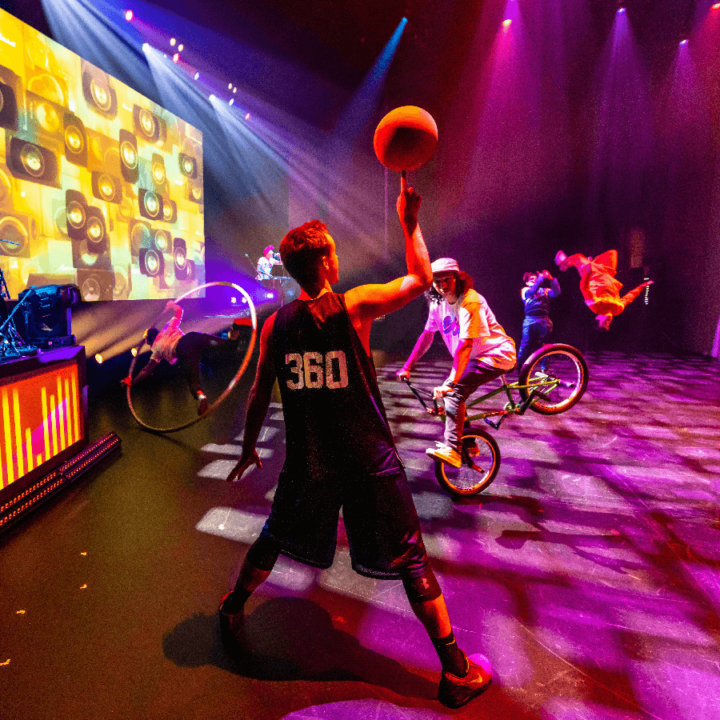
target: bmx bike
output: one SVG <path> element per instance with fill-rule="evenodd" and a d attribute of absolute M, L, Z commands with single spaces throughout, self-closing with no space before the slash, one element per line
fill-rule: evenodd
<path fill-rule="evenodd" d="M 566 344 L 549 344 L 539 349 L 528 358 L 521 369 L 517 382 L 509 383 L 504 375 L 500 376 L 501 386 L 467 402 L 465 427 L 462 438 L 461 464 L 458 468 L 435 458 L 435 472 L 438 482 L 451 493 L 458 496 L 474 495 L 486 489 L 494 480 L 499 470 L 501 459 L 499 446 L 493 436 L 484 429 L 470 426 L 470 422 L 481 419 L 496 430 L 509 415 L 524 415 L 528 409 L 544 415 L 553 415 L 565 412 L 578 403 L 587 388 L 589 377 L 588 367 L 584 357 L 578 349 Z M 412 385 L 408 379 L 403 380 L 429 414 L 441 418 L 444 414 L 444 407 L 433 398 L 432 393 Z M 473 413 L 473 409 L 502 393 L 508 398 L 502 409 L 492 410 L 485 409 Z M 426 400 L 433 402 L 431 407 Z"/>

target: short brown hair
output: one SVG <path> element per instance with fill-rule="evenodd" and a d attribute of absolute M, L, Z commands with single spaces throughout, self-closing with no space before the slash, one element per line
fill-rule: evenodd
<path fill-rule="evenodd" d="M 330 238 L 325 223 L 318 220 L 312 220 L 290 231 L 282 239 L 280 246 L 280 255 L 287 272 L 303 287 L 313 284 L 318 279 L 319 260 L 330 253 Z"/>

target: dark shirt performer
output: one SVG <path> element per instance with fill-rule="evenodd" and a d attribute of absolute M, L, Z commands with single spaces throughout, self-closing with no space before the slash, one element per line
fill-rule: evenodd
<path fill-rule="evenodd" d="M 438 699 L 448 707 L 460 707 L 485 690 L 491 682 L 491 664 L 483 655 L 467 656 L 456 644 L 442 592 L 429 564 L 407 479 L 392 438 L 381 399 L 369 346 L 372 320 L 400 308 L 430 287 L 431 274 L 427 251 L 416 217 L 422 199 L 410 188 L 404 182 L 397 206 L 405 238 L 407 274 L 386 284 L 359 286 L 344 294 L 334 294 L 331 286 L 339 281 L 336 247 L 324 224 L 314 220 L 287 233 L 279 248 L 285 268 L 303 288 L 300 297 L 268 318 L 262 330 L 257 372 L 248 402 L 242 454 L 227 480 L 239 479 L 252 464 L 262 466 L 255 446 L 278 378 L 286 427 L 287 454 L 269 517 L 261 533 L 247 553 L 234 590 L 224 597 L 219 609 L 223 638 L 232 646 L 242 622 L 244 604 L 256 588 L 268 577 L 280 553 L 314 567 L 327 568 L 332 564 L 336 544 L 339 509 L 343 511 L 353 569 L 364 576 L 383 579 L 401 579 L 412 608 L 425 627 L 443 666 Z"/>
<path fill-rule="evenodd" d="M 550 299 L 560 296 L 561 292 L 557 279 L 552 276 L 547 269 L 540 272 L 529 272 L 524 275 L 523 280 L 525 284 L 521 291 L 521 296 L 525 309 L 525 317 L 523 323 L 522 337 L 518 355 L 517 370 L 520 371 L 524 363 L 530 355 L 547 341 L 553 330 L 553 326 L 549 313 Z M 549 287 L 543 285 L 545 280 L 551 281 Z"/>

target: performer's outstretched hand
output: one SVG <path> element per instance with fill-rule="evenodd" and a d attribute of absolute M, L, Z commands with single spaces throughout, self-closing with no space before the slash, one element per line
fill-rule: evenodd
<path fill-rule="evenodd" d="M 253 464 L 258 466 L 258 468 L 262 468 L 262 463 L 257 453 L 254 449 L 251 454 L 246 455 L 244 451 L 239 460 L 226 479 L 229 482 L 233 482 L 240 479 L 247 469 Z"/>

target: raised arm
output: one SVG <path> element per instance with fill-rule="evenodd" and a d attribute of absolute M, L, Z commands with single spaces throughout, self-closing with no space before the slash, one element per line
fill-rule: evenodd
<path fill-rule="evenodd" d="M 432 280 L 432 275 L 428 253 L 417 218 L 421 198 L 412 188 L 408 188 L 404 174 L 401 181 L 401 192 L 397 202 L 397 210 L 404 234 L 406 258 L 407 274 L 384 284 L 373 284 L 356 287 L 345 294 L 346 305 L 353 324 L 365 346 L 369 351 L 369 336 L 371 323 L 376 318 L 394 311 L 402 307 L 429 288 Z"/>
<path fill-rule="evenodd" d="M 245 423 L 242 453 L 238 462 L 227 477 L 227 481 L 233 481 L 241 478 L 245 471 L 253 464 L 263 467 L 256 449 L 256 443 L 268 409 L 276 376 L 271 351 L 272 330 L 274 325 L 275 313 L 264 324 L 261 334 L 259 359 L 254 382 L 249 395 Z"/>
<path fill-rule="evenodd" d="M 561 295 L 561 291 L 560 286 L 558 280 L 549 273 L 549 271 L 545 270 L 545 277 L 551 281 L 551 285 L 548 293 L 548 297 L 553 298 L 557 297 Z"/>

